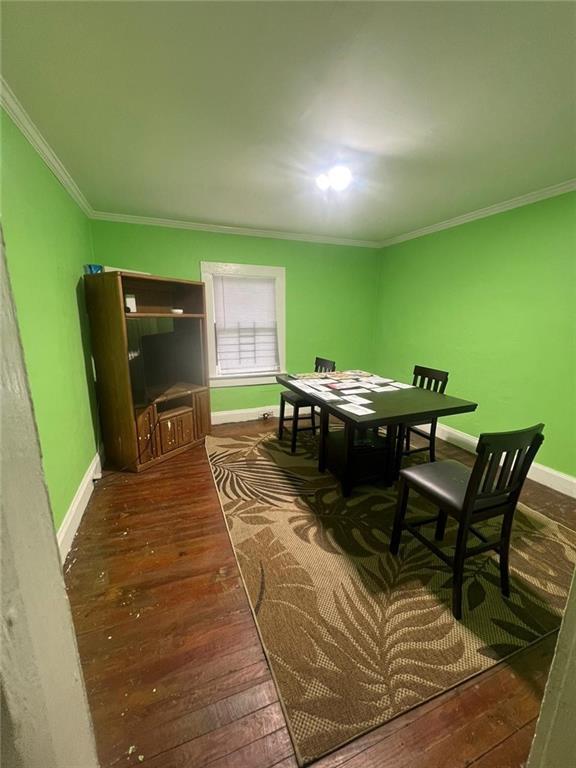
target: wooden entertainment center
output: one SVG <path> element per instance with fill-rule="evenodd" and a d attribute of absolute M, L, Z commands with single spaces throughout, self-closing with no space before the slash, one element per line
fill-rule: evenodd
<path fill-rule="evenodd" d="M 96 372 L 96 383 L 107 463 L 117 469 L 144 470 L 201 442 L 210 430 L 210 406 L 206 352 L 205 288 L 203 283 L 150 276 L 118 271 L 85 275 L 86 300 L 90 321 L 92 349 Z"/>

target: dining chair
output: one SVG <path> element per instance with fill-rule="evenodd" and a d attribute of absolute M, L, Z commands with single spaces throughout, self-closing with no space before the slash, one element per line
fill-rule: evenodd
<path fill-rule="evenodd" d="M 314 405 L 303 395 L 298 394 L 289 390 L 281 391 L 280 400 L 280 407 L 278 437 L 282 440 L 285 422 L 292 422 L 291 433 L 291 452 L 294 453 L 296 449 L 297 435 L 299 431 L 312 431 L 315 435 L 316 425 L 315 417 L 316 415 Z M 316 357 L 314 369 L 315 373 L 329 373 L 336 370 L 336 366 L 335 362 L 324 358 Z M 293 413 L 292 417 L 285 416 L 285 408 L 287 402 L 293 407 Z M 299 421 L 300 418 L 310 419 L 310 426 L 306 427 L 299 427 Z M 310 408 L 309 414 L 300 415 L 300 408 Z"/>
<path fill-rule="evenodd" d="M 476 449 L 477 457 L 471 469 L 457 461 L 449 460 L 415 466 L 401 470 L 396 513 L 389 551 L 398 555 L 402 531 L 407 530 L 453 569 L 452 611 L 457 620 L 462 616 L 462 590 L 465 559 L 493 549 L 499 554 L 501 591 L 506 597 L 510 594 L 509 571 L 509 551 L 513 517 L 521 490 L 531 464 L 543 440 L 543 423 L 523 430 L 499 433 L 480 434 Z M 447 517 L 457 519 L 458 525 L 454 555 L 448 555 L 420 532 L 420 525 L 436 522 L 435 541 L 443 541 Z M 405 519 L 410 489 L 431 501 L 438 509 L 438 514 Z M 490 539 L 475 527 L 477 523 L 502 515 L 502 523 L 499 536 Z M 467 543 L 470 533 L 482 542 L 469 548 Z"/>
<path fill-rule="evenodd" d="M 425 451 L 429 451 L 430 461 L 435 462 L 435 444 L 437 424 L 437 419 L 434 419 L 429 422 L 416 422 L 406 425 L 405 440 L 405 449 L 402 455 L 410 455 Z M 416 365 L 413 372 L 413 385 L 421 388 L 426 389 L 443 394 L 447 386 L 449 374 L 445 371 Z M 411 434 L 415 434 L 425 439 L 427 444 L 423 447 L 411 448 Z M 426 432 L 419 428 L 429 425 L 429 432 Z"/>

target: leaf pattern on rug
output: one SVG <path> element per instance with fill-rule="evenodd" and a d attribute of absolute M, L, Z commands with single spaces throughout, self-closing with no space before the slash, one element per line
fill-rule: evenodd
<path fill-rule="evenodd" d="M 215 481 L 224 494 L 234 502 L 238 499 L 246 501 L 260 500 L 272 505 L 280 505 L 298 496 L 314 493 L 305 479 L 269 461 L 267 456 L 257 454 L 250 448 L 237 450 L 226 448 L 211 462 Z"/>
<path fill-rule="evenodd" d="M 370 557 L 376 552 L 382 552 L 388 548 L 389 540 L 383 533 L 383 525 L 390 525 L 394 515 L 395 499 L 392 493 L 372 489 L 358 501 L 358 496 L 345 499 L 336 487 L 332 486 L 318 491 L 312 496 L 295 502 L 298 513 L 289 517 L 289 521 L 297 535 L 303 540 L 334 554 L 348 554 L 359 557 Z"/>
<path fill-rule="evenodd" d="M 311 434 L 293 456 L 287 443 L 268 433 L 255 438 L 227 439 L 207 438 L 207 449 L 232 541 L 255 616 L 287 716 L 300 763 L 307 762 L 483 670 L 559 626 L 576 558 L 576 534 L 520 504 L 516 514 L 511 546 L 511 597 L 506 599 L 500 594 L 498 558 L 487 553 L 467 561 L 464 582 L 465 617 L 458 623 L 450 611 L 452 580 L 450 568 L 407 532 L 403 536 L 398 558 L 390 554 L 388 548 L 396 499 L 394 489 L 368 486 L 357 488 L 349 499 L 342 498 L 338 483 L 329 473 L 319 474 L 312 448 L 316 443 Z M 456 523 L 450 519 L 442 546 L 448 550 L 454 546 Z M 411 497 L 408 515 L 421 514 L 427 503 Z M 479 526 L 486 536 L 495 534 L 499 521 L 488 521 Z M 433 525 L 421 529 L 432 538 Z"/>
<path fill-rule="evenodd" d="M 384 713 L 388 718 L 458 682 L 462 672 L 455 666 L 462 655 L 462 639 L 449 637 L 454 625 L 432 595 L 421 595 L 422 573 L 426 557 L 420 550 L 414 550 L 401 560 L 390 555 L 362 563 L 358 580 L 342 585 L 332 593 L 334 608 L 331 616 L 319 615 L 316 589 L 308 574 L 268 527 L 241 543 L 237 550 L 249 595 L 259 623 L 283 628 L 275 638 L 273 658 L 276 677 L 282 689 L 290 692 L 290 701 L 294 701 L 292 716 L 304 722 L 300 742 L 303 753 L 313 755 L 316 748 L 328 749 L 336 731 L 343 740 L 377 723 Z M 307 736 L 307 723 L 326 718 L 326 712 L 336 713 L 329 729 Z M 442 641 L 442 648 L 431 649 L 421 642 L 423 634 L 431 623 L 436 625 L 436 639 Z M 442 680 L 431 681 L 425 673 L 430 666 L 444 668 Z M 286 663 L 296 643 L 299 652 L 297 666 Z M 351 678 L 354 682 L 355 696 L 350 695 Z M 379 600 L 374 602 L 373 597 L 377 592 Z M 431 572 L 423 580 L 430 581 Z"/>

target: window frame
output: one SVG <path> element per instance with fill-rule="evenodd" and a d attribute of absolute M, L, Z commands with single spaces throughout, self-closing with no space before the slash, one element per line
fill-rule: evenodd
<path fill-rule="evenodd" d="M 202 261 L 200 265 L 201 269 L 201 280 L 205 283 L 206 299 L 206 310 L 207 348 L 209 379 L 211 387 L 247 386 L 276 383 L 276 376 L 286 372 L 285 317 L 285 268 L 233 263 L 213 262 Z M 214 333 L 215 314 L 213 276 L 223 276 L 243 278 L 273 278 L 275 287 L 276 321 L 277 325 L 279 370 L 267 372 L 266 371 L 226 374 L 218 374 Z"/>

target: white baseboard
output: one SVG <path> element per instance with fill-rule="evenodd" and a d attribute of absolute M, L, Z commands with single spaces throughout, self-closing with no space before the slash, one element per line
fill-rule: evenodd
<path fill-rule="evenodd" d="M 534 462 L 529 470 L 528 477 L 532 480 L 573 498 L 576 498 L 576 477 L 561 472 L 541 464 Z M 462 432 L 451 427 L 439 423 L 437 429 L 437 436 L 441 439 L 446 441 L 472 453 L 475 453 L 478 438 Z"/>
<path fill-rule="evenodd" d="M 576 498 L 576 477 L 553 469 L 538 463 L 533 463 L 527 476 L 534 481 L 544 485 L 570 497 Z"/>
<path fill-rule="evenodd" d="M 211 413 L 211 420 L 213 425 L 237 422 L 257 420 L 263 417 L 263 413 L 268 413 L 275 417 L 279 416 L 279 404 L 264 406 L 253 408 L 225 411 L 216 411 Z M 289 414 L 288 407 L 286 413 Z"/>
<path fill-rule="evenodd" d="M 90 463 L 75 494 L 57 533 L 57 538 L 62 563 L 64 561 L 71 547 L 75 535 L 93 490 L 93 480 L 101 477 L 101 459 L 99 454 L 97 453 Z"/>
<path fill-rule="evenodd" d="M 552 489 L 576 499 L 576 477 L 558 471 L 541 464 L 533 463 L 528 475 L 529 478 Z M 279 413 L 279 405 L 274 405 L 255 408 L 216 412 L 212 412 L 212 424 L 218 424 L 255 420 L 261 418 L 265 411 L 277 417 Z M 477 438 L 454 428 L 439 423 L 437 429 L 437 437 L 472 453 L 476 451 Z M 287 407 L 287 415 L 290 415 L 290 411 Z M 426 432 L 426 426 L 420 427 Z"/>
<path fill-rule="evenodd" d="M 478 439 L 475 437 L 440 423 L 437 424 L 437 437 L 443 440 L 459 447 L 471 453 L 475 453 Z M 429 427 L 427 426 L 421 426 L 422 431 L 429 432 Z"/>

